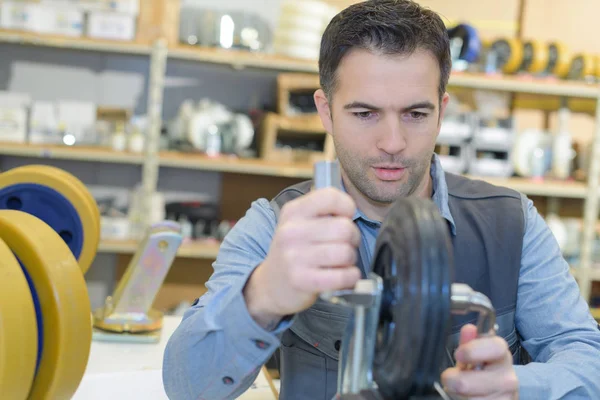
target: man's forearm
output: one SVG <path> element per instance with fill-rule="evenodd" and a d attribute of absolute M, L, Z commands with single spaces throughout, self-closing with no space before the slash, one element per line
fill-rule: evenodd
<path fill-rule="evenodd" d="M 186 312 L 183 320 L 168 342 L 164 356 L 163 369 L 164 386 L 167 394 L 171 400 L 195 398 L 224 399 L 234 398 L 248 389 L 251 385 L 262 367 L 269 359 L 280 344 L 278 337 L 272 332 L 267 332 L 254 321 L 248 312 L 242 292 L 242 280 L 236 284 L 225 288 L 205 299 Z"/>
<path fill-rule="evenodd" d="M 591 348 L 587 349 L 585 345 L 578 344 L 575 346 L 566 348 L 552 357 L 549 361 L 544 363 L 534 362 L 523 366 L 517 365 L 515 369 L 519 380 L 519 399 L 525 399 L 555 400 L 564 399 L 574 400 L 581 399 L 600 399 L 600 358 L 593 355 L 598 354 L 598 348 Z"/>
<path fill-rule="evenodd" d="M 243 290 L 243 295 L 246 302 L 247 308 L 250 315 L 259 325 L 267 331 L 273 331 L 280 323 L 283 318 L 282 316 L 270 310 L 268 306 L 269 302 L 268 293 L 265 293 L 259 281 L 262 279 L 260 266 L 258 266 L 251 275 Z"/>

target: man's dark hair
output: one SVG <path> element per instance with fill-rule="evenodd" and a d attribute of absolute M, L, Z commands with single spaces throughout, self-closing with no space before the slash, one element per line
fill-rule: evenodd
<path fill-rule="evenodd" d="M 331 20 L 324 33 L 321 42 L 319 63 L 320 85 L 330 101 L 336 88 L 336 71 L 343 57 L 352 49 L 358 48 L 389 55 L 411 54 L 418 49 L 429 50 L 439 62 L 440 76 L 439 92 L 440 100 L 445 92 L 451 69 L 451 57 L 447 30 L 439 15 L 410 0 L 368 0 L 350 6 L 339 13 Z"/>

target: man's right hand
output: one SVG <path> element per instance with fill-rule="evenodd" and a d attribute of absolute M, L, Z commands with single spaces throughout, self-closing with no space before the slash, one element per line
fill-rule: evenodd
<path fill-rule="evenodd" d="M 354 201 L 348 194 L 333 188 L 325 188 L 313 191 L 287 203 L 282 207 L 277 227 L 266 258 L 253 272 L 244 290 L 244 294 L 249 311 L 255 320 L 266 329 L 272 330 L 283 317 L 302 311 L 313 305 L 321 292 L 352 288 L 361 277 L 360 269 L 355 265 L 357 260 L 356 254 L 361 238 L 359 229 L 352 219 L 356 209 Z"/>

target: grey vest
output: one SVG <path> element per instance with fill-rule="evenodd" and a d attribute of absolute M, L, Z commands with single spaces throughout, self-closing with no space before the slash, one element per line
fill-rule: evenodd
<path fill-rule="evenodd" d="M 508 342 L 515 364 L 526 364 L 528 359 L 515 326 L 515 315 L 524 226 L 524 217 L 520 194 L 510 189 L 495 187 L 486 183 L 446 173 L 450 211 L 456 224 L 456 235 L 452 237 L 455 267 L 455 281 L 467 284 L 490 298 L 496 310 L 499 329 L 497 333 Z M 281 400 L 330 400 L 336 395 L 338 352 L 349 314 L 348 309 L 319 299 L 312 307 L 298 314 L 294 323 L 283 335 L 280 348 Z M 467 323 L 475 323 L 476 315 L 452 317 L 452 333 L 447 342 L 447 362 L 442 369 L 452 366 L 455 362 L 453 355 L 457 346 L 460 328 Z M 270 202 L 277 216 L 284 203 L 308 192 L 312 182 L 306 181 L 284 189 Z M 362 271 L 370 271 L 370 261 L 359 255 Z"/>

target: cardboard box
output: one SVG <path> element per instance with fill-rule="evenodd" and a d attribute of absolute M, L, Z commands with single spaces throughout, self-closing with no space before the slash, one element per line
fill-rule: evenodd
<path fill-rule="evenodd" d="M 91 12 L 88 16 L 86 35 L 91 38 L 110 40 L 131 41 L 135 39 L 136 33 L 136 17 L 126 14 L 106 12 Z"/>
<path fill-rule="evenodd" d="M 22 3 L 10 1 L 5 1 L 0 3 L 0 28 L 15 30 L 25 30 L 27 27 L 27 22 L 30 18 L 30 12 L 31 4 Z"/>
<path fill-rule="evenodd" d="M 131 15 L 139 15 L 139 0 L 35 0 L 41 4 L 58 7 L 62 7 L 66 6 L 70 8 L 86 12 L 116 12 Z"/>
<path fill-rule="evenodd" d="M 85 16 L 84 12 L 70 7 L 58 7 L 40 4 L 38 5 L 30 5 L 29 10 L 30 14 L 27 22 L 26 29 L 30 31 L 42 34 L 58 35 L 74 37 L 78 37 L 83 36 Z"/>

